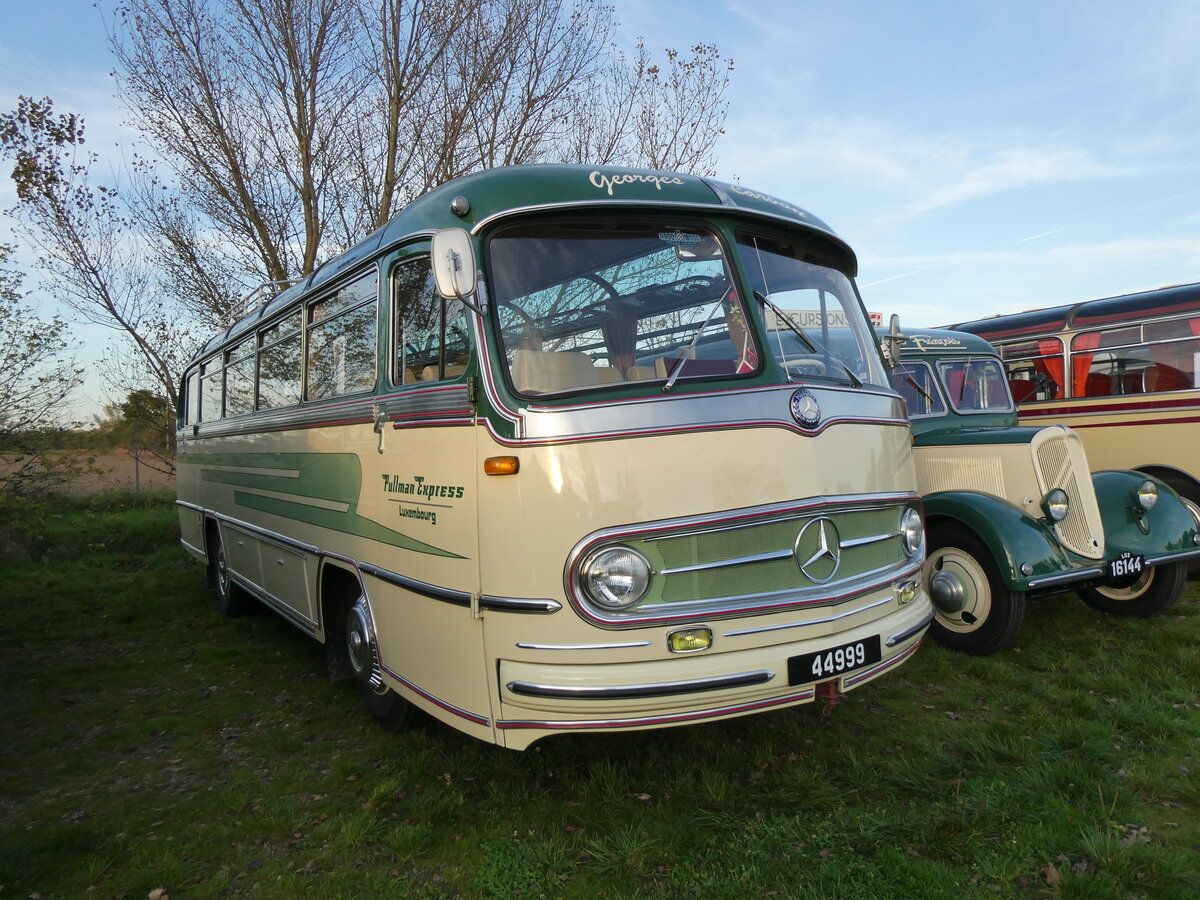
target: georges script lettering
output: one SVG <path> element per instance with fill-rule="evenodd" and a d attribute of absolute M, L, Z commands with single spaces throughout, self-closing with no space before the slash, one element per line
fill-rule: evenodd
<path fill-rule="evenodd" d="M 599 171 L 592 171 L 589 176 L 590 182 L 596 187 L 606 191 L 609 196 L 613 196 L 613 190 L 615 186 L 638 183 L 653 184 L 656 189 L 661 191 L 663 185 L 681 185 L 685 183 L 680 177 L 636 174 L 632 173 L 609 175 L 604 174 Z"/>

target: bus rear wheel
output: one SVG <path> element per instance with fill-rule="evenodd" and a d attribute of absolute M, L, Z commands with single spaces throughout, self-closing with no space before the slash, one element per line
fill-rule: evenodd
<path fill-rule="evenodd" d="M 934 601 L 935 617 L 930 629 L 936 639 L 949 648 L 972 655 L 989 655 L 1010 644 L 1022 626 L 1025 607 L 1025 596 L 1006 587 L 989 551 L 979 539 L 957 526 L 932 526 L 929 531 L 929 551 L 923 575 Z"/>
<path fill-rule="evenodd" d="M 365 703 L 371 715 L 386 730 L 395 732 L 403 729 L 410 723 L 415 709 L 410 702 L 388 687 L 383 681 L 376 640 L 365 596 L 360 595 L 348 612 L 345 629 L 346 655 L 353 670 Z"/>
<path fill-rule="evenodd" d="M 1122 587 L 1104 586 L 1080 589 L 1078 593 L 1085 603 L 1094 608 L 1111 614 L 1147 618 L 1158 615 L 1168 610 L 1178 601 L 1185 587 L 1188 565 L 1182 562 L 1147 567 L 1134 583 Z"/>

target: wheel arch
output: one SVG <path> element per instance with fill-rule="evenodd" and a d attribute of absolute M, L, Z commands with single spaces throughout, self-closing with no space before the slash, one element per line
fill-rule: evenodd
<path fill-rule="evenodd" d="M 946 491 L 927 495 L 924 499 L 927 528 L 942 524 L 954 524 L 969 530 L 980 540 L 991 554 L 1000 576 L 1009 590 L 1027 592 L 1031 581 L 1068 571 L 1074 566 L 1046 527 L 1008 502 L 989 494 L 966 491 Z M 1022 574 L 1020 566 L 1027 562 L 1032 569 L 1028 575 Z"/>
<path fill-rule="evenodd" d="M 321 561 L 318 577 L 318 599 L 320 611 L 320 635 L 326 646 L 330 680 L 337 681 L 354 678 L 355 674 L 347 655 L 345 638 L 347 615 L 360 596 L 365 596 L 365 588 L 360 573 L 356 568 L 337 560 L 326 559 Z"/>

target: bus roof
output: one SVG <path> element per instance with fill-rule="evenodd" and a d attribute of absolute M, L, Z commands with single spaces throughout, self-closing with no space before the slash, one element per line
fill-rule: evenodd
<path fill-rule="evenodd" d="M 973 334 L 946 329 L 921 329 L 901 328 L 906 339 L 900 346 L 899 351 L 902 356 L 957 355 L 967 353 L 978 354 L 997 355 L 995 349 L 983 338 Z M 876 329 L 881 340 L 887 337 L 887 329 Z"/>
<path fill-rule="evenodd" d="M 990 340 L 1026 337 L 1099 327 L 1112 323 L 1126 322 L 1148 315 L 1162 316 L 1200 312 L 1200 283 L 1169 287 L 1014 314 L 996 316 L 955 324 L 948 327 L 984 335 Z"/>
<path fill-rule="evenodd" d="M 721 212 L 742 211 L 807 230 L 821 239 L 848 276 L 857 274 L 856 254 L 825 222 L 791 203 L 744 187 L 688 174 L 607 166 L 538 164 L 495 168 L 456 178 L 429 191 L 401 210 L 384 226 L 234 323 L 229 329 L 209 340 L 196 356 L 203 355 L 252 328 L 298 298 L 356 264 L 412 236 L 453 227 L 464 228 L 475 233 L 498 218 L 562 208 L 682 209 Z"/>

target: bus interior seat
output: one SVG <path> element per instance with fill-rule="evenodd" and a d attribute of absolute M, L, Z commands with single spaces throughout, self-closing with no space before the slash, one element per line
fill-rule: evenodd
<path fill-rule="evenodd" d="M 1185 389 L 1193 387 L 1184 373 L 1172 367 L 1158 362 L 1144 370 L 1143 377 L 1143 387 L 1146 392 L 1167 391 Z"/>
<path fill-rule="evenodd" d="M 1107 396 L 1112 394 L 1112 377 L 1108 374 L 1101 372 L 1089 372 L 1086 379 L 1084 390 L 1084 396 Z"/>
<path fill-rule="evenodd" d="M 1009 389 L 1014 403 L 1020 403 L 1034 398 L 1035 390 L 1034 382 L 1030 379 L 1026 378 L 1010 378 L 1008 382 Z"/>
<path fill-rule="evenodd" d="M 425 366 L 421 372 L 421 381 L 434 381 L 439 380 L 439 371 L 437 366 Z M 447 364 L 445 367 L 445 378 L 453 378 L 464 373 L 466 368 L 465 364 Z"/>
<path fill-rule="evenodd" d="M 519 392 L 543 393 L 567 390 L 623 381 L 620 371 L 610 367 L 595 367 L 588 355 L 575 351 L 540 351 L 519 349 L 514 351 L 511 367 L 511 375 L 515 387 Z"/>
<path fill-rule="evenodd" d="M 633 364 L 626 369 L 626 380 L 630 381 L 651 380 L 658 377 L 655 366 Z"/>
<path fill-rule="evenodd" d="M 1144 392 L 1143 371 L 1131 371 L 1121 375 L 1122 394 L 1134 394 Z"/>
<path fill-rule="evenodd" d="M 735 361 L 727 359 L 685 359 L 683 363 L 679 374 L 693 377 L 707 375 L 719 375 L 734 374 L 736 367 Z M 679 364 L 679 357 L 661 357 L 655 360 L 655 366 L 656 376 L 660 378 L 669 378 Z"/>

